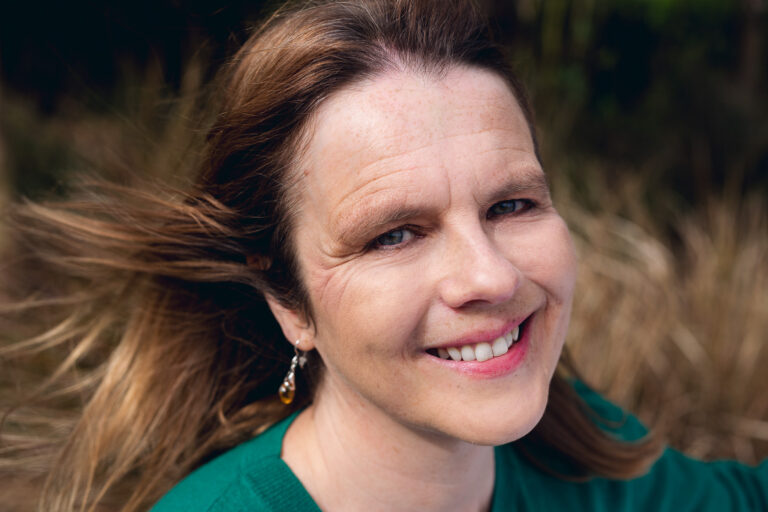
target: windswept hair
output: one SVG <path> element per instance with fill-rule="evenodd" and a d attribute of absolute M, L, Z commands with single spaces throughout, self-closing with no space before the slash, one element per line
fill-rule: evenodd
<path fill-rule="evenodd" d="M 2 309 L 11 333 L 39 327 L 38 333 L 0 345 L 2 399 L 7 408 L 0 452 L 0 474 L 44 479 L 40 509 L 46 512 L 119 508 L 126 511 L 143 510 L 197 466 L 259 432 L 311 401 L 315 380 L 322 377 L 322 363 L 316 355 L 310 362 L 309 382 L 299 382 L 297 401 L 285 407 L 275 395 L 292 353 L 264 300 L 266 294 L 313 319 L 297 266 L 293 239 L 295 164 L 309 135 L 309 122 L 323 100 L 353 83 L 394 69 L 440 75 L 453 65 L 488 69 L 503 77 L 518 100 L 535 140 L 532 109 L 499 47 L 492 42 L 484 15 L 470 0 L 358 0 L 305 3 L 278 11 L 254 32 L 222 73 L 220 107 L 207 136 L 194 183 L 188 190 L 156 189 L 150 192 L 123 186 L 101 184 L 90 189 L 88 198 L 45 204 L 15 204 L 9 213 L 14 257 L 6 261 Z M 642 474 L 659 453 L 659 444 L 651 437 L 636 443 L 622 443 L 601 431 L 566 379 L 574 371 L 565 359 L 552 382 L 548 410 L 530 436 L 561 453 L 576 468 L 572 477 L 604 476 L 622 478 Z M 34 272 L 35 289 L 22 279 Z M 8 396 L 22 397 L 11 405 Z"/>

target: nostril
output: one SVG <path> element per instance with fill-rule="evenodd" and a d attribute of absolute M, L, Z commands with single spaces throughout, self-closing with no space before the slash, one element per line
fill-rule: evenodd
<path fill-rule="evenodd" d="M 494 272 L 483 271 L 479 273 L 468 271 L 445 283 L 443 296 L 446 304 L 456 309 L 479 307 L 502 304 L 510 300 L 517 292 L 520 282 L 520 277 L 514 269 L 507 268 L 505 269 L 498 269 Z"/>

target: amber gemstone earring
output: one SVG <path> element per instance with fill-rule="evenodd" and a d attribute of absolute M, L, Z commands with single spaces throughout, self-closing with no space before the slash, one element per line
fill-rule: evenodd
<path fill-rule="evenodd" d="M 302 369 L 306 361 L 306 355 L 297 348 L 301 340 L 296 340 L 294 347 L 295 354 L 291 361 L 289 370 L 279 388 L 278 393 L 280 399 L 285 405 L 292 403 L 295 396 L 295 373 L 297 365 Z"/>

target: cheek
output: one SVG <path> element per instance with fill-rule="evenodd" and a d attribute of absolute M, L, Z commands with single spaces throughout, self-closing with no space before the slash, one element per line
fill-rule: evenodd
<path fill-rule="evenodd" d="M 551 340 L 552 357 L 543 357 L 542 362 L 548 366 L 547 374 L 551 377 L 556 367 L 565 339 L 570 319 L 576 272 L 576 260 L 574 248 L 570 234 L 564 222 L 559 218 L 539 234 L 538 257 L 530 257 L 528 272 L 529 278 L 542 288 L 546 296 L 546 305 L 542 328 L 547 331 L 546 339 Z"/>
<path fill-rule="evenodd" d="M 569 305 L 573 295 L 576 273 L 576 258 L 573 243 L 567 227 L 561 218 L 557 217 L 544 226 L 540 226 L 530 232 L 525 243 L 518 240 L 520 248 L 515 253 L 515 262 L 526 278 L 536 283 L 547 293 L 549 301 L 556 304 Z"/>
<path fill-rule="evenodd" d="M 556 226 L 555 236 L 557 237 L 558 243 L 552 249 L 552 253 L 550 259 L 550 266 L 554 281 L 552 289 L 564 303 L 570 304 L 573 294 L 576 278 L 576 273 L 577 265 L 574 245 L 569 231 L 564 221 L 560 220 Z"/>
<path fill-rule="evenodd" d="M 318 349 L 329 354 L 339 352 L 387 353 L 391 355 L 406 352 L 420 324 L 426 302 L 418 297 L 425 290 L 416 280 L 419 272 L 407 265 L 395 268 L 382 264 L 367 264 L 357 261 L 351 261 L 333 267 L 311 266 L 306 275 L 309 293 L 315 315 Z"/>

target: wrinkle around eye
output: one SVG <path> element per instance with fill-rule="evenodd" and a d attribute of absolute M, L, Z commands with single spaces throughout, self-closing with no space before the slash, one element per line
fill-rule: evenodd
<path fill-rule="evenodd" d="M 355 265 L 351 265 L 364 251 L 341 247 L 332 247 L 333 244 L 323 243 L 316 248 L 312 257 L 313 263 L 308 265 L 314 271 L 304 274 L 309 289 L 315 290 L 316 295 L 310 298 L 319 301 L 329 301 L 333 303 L 339 300 L 344 295 L 347 285 L 352 277 L 350 273 L 354 273 L 357 269 Z M 333 283 L 342 283 L 334 286 Z"/>

